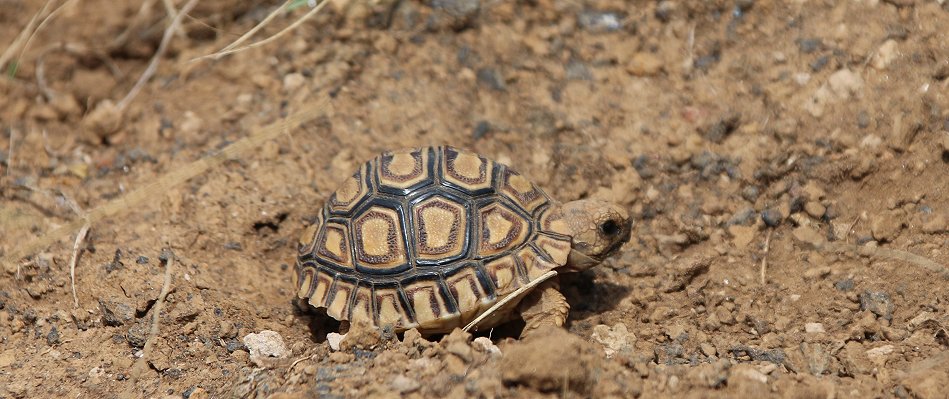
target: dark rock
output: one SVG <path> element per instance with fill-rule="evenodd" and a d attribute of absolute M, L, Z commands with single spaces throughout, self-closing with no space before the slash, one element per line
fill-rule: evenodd
<path fill-rule="evenodd" d="M 633 160 L 633 166 L 634 168 L 642 179 L 648 179 L 656 175 L 656 168 L 653 164 L 651 158 L 645 155 L 640 155 Z"/>
<path fill-rule="evenodd" d="M 433 9 L 440 10 L 445 12 L 454 17 L 459 18 L 471 17 L 479 11 L 480 7 L 480 0 L 432 0 L 431 5 Z"/>
<path fill-rule="evenodd" d="M 491 130 L 491 126 L 489 122 L 482 120 L 477 123 L 472 132 L 472 138 L 476 140 L 481 138 L 488 134 Z"/>
<path fill-rule="evenodd" d="M 242 249 L 242 244 L 239 242 L 230 241 L 232 242 L 228 242 L 224 244 L 224 249 L 229 250 L 241 251 Z"/>
<path fill-rule="evenodd" d="M 869 114 L 865 111 L 860 111 L 857 116 L 857 125 L 860 129 L 864 129 L 868 127 L 870 124 L 870 118 Z"/>
<path fill-rule="evenodd" d="M 744 187 L 741 191 L 741 196 L 746 200 L 753 203 L 755 202 L 760 194 L 760 189 L 756 186 L 750 185 Z"/>
<path fill-rule="evenodd" d="M 855 284 L 854 283 L 853 279 L 849 278 L 843 280 L 837 281 L 834 285 L 837 290 L 845 292 L 849 291 L 853 289 Z"/>
<path fill-rule="evenodd" d="M 566 79 L 571 80 L 593 80 L 593 76 L 592 73 L 586 64 L 578 60 L 570 60 L 565 66 L 565 75 Z"/>
<path fill-rule="evenodd" d="M 229 341 L 228 341 L 226 345 L 226 349 L 229 353 L 238 350 L 247 350 L 244 344 L 239 340 L 233 339 Z"/>
<path fill-rule="evenodd" d="M 502 91 L 506 90 L 506 85 L 500 74 L 494 68 L 481 68 L 477 70 L 477 79 L 479 82 L 487 87 L 497 91 Z"/>
<path fill-rule="evenodd" d="M 145 256 L 139 256 L 138 258 L 137 256 L 136 263 L 139 264 L 148 264 L 149 260 L 149 258 Z"/>
<path fill-rule="evenodd" d="M 710 125 L 700 128 L 700 132 L 705 139 L 715 143 L 720 143 L 740 126 L 740 114 L 736 113 L 731 113 L 721 118 L 717 121 Z"/>
<path fill-rule="evenodd" d="M 52 346 L 60 343 L 60 335 L 56 326 L 52 326 L 49 332 L 46 336 L 46 341 L 48 345 Z"/>
<path fill-rule="evenodd" d="M 622 15 L 614 12 L 595 10 L 583 10 L 577 17 L 577 22 L 582 29 L 592 32 L 609 32 L 616 31 L 622 28 L 622 21 L 626 18 Z"/>
<path fill-rule="evenodd" d="M 461 30 L 473 26 L 478 16 L 480 9 L 480 0 L 431 0 L 432 9 L 436 12 L 430 18 L 428 22 L 428 28 L 432 30 L 448 29 Z"/>
<path fill-rule="evenodd" d="M 655 354 L 659 364 L 673 365 L 676 364 L 684 364 L 688 363 L 688 360 L 683 358 L 684 350 L 683 345 L 675 343 L 673 344 L 665 344 L 656 346 L 654 349 Z"/>
<path fill-rule="evenodd" d="M 828 56 L 821 56 L 809 64 L 810 67 L 813 72 L 818 72 L 821 70 L 829 63 L 830 59 Z"/>
<path fill-rule="evenodd" d="M 808 39 L 798 39 L 797 43 L 801 52 L 807 54 L 812 53 L 818 50 L 822 47 L 822 43 L 820 39 L 812 38 Z"/>
<path fill-rule="evenodd" d="M 755 210 L 749 206 L 738 211 L 728 220 L 727 225 L 749 225 L 754 223 L 754 219 L 757 214 Z"/>
<path fill-rule="evenodd" d="M 663 0 L 658 3 L 656 8 L 655 13 L 656 18 L 663 22 L 669 22 L 675 15 L 676 5 L 673 1 Z"/>
<path fill-rule="evenodd" d="M 709 70 L 708 69 L 719 62 L 721 58 L 721 54 L 719 50 L 715 50 L 709 54 L 699 57 L 694 61 L 693 66 L 697 69 L 704 72 Z"/>
<path fill-rule="evenodd" d="M 120 302 L 106 301 L 100 299 L 99 302 L 100 309 L 102 310 L 103 316 L 102 320 L 105 325 L 110 326 L 120 326 L 131 320 L 134 316 L 134 310 L 128 305 Z"/>
<path fill-rule="evenodd" d="M 111 272 L 120 269 L 124 267 L 124 265 L 121 260 L 122 256 L 121 249 L 116 249 L 112 261 L 104 266 L 106 272 Z"/>
<path fill-rule="evenodd" d="M 859 298 L 861 310 L 867 310 L 880 317 L 886 320 L 892 320 L 892 313 L 894 309 L 894 305 L 889 295 L 883 292 L 864 291 Z"/>
<path fill-rule="evenodd" d="M 763 350 L 747 346 L 740 345 L 730 349 L 732 356 L 738 358 L 746 356 L 753 361 L 765 361 L 780 365 L 786 363 L 786 356 L 782 349 L 777 349 Z"/>
<path fill-rule="evenodd" d="M 130 346 L 138 348 L 143 348 L 147 340 L 148 332 L 146 327 L 141 323 L 134 323 L 129 329 L 126 335 L 126 339 Z"/>
<path fill-rule="evenodd" d="M 761 214 L 762 221 L 769 227 L 777 227 L 783 222 L 784 216 L 780 211 L 772 208 L 764 210 Z"/>

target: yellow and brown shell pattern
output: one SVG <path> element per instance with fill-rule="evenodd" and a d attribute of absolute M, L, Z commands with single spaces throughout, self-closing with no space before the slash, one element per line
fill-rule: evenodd
<path fill-rule="evenodd" d="M 338 320 L 364 320 L 381 327 L 391 326 L 396 332 L 416 327 L 425 332 L 447 332 L 472 320 L 501 298 L 551 269 L 565 265 L 570 246 L 559 208 L 543 191 L 509 167 L 473 153 L 450 147 L 427 147 L 386 153 L 364 164 L 332 194 L 316 219 L 301 236 L 295 271 L 299 298 Z"/>

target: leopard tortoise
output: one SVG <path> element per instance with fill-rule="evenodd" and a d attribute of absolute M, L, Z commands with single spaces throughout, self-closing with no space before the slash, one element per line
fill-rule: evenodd
<path fill-rule="evenodd" d="M 365 163 L 334 192 L 301 236 L 295 268 L 295 288 L 301 305 L 324 309 L 329 316 L 339 321 L 364 322 L 398 332 L 416 327 L 423 334 L 442 333 L 464 326 L 466 330 L 491 327 L 519 316 L 527 322 L 521 336 L 547 323 L 562 327 L 570 308 L 560 291 L 556 273 L 587 270 L 615 252 L 630 239 L 631 221 L 626 211 L 616 205 L 591 199 L 558 204 L 522 175 L 507 166 L 477 154 L 446 146 L 386 152 Z"/>

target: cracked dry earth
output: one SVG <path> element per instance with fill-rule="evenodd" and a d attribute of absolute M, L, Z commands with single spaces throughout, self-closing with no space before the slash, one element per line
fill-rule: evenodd
<path fill-rule="evenodd" d="M 280 1 L 200 1 L 173 36 L 152 80 L 118 113 L 108 106 L 128 93 L 156 50 L 170 19 L 162 2 L 69 1 L 4 68 L 0 101 L 0 397 L 274 397 L 682 397 L 947 398 L 949 392 L 949 109 L 949 3 L 941 0 L 765 1 L 476 0 L 334 1 L 316 16 L 272 43 L 214 61 L 188 62 L 226 46 L 279 6 Z M 567 327 L 519 342 L 517 322 L 474 337 L 459 332 L 431 337 L 383 334 L 360 328 L 337 343 L 338 323 L 294 308 L 291 271 L 296 239 L 326 197 L 356 166 L 385 149 L 451 143 L 512 165 L 561 202 L 590 196 L 624 204 L 635 218 L 633 238 L 613 260 L 563 281 L 563 291 L 572 306 Z M 313 119 L 186 181 L 126 203 L 128 195 L 320 99 L 329 99 Z M 80 245 L 75 277 L 78 306 L 73 305 L 69 268 L 77 228 L 20 257 L 18 251 L 86 213 L 117 202 L 123 211 L 94 222 Z M 0 1 L 0 43 L 9 47 L 45 1 Z M 254 38 L 268 37 L 307 12 L 305 7 L 281 14 Z M 170 261 L 168 295 L 159 301 Z"/>

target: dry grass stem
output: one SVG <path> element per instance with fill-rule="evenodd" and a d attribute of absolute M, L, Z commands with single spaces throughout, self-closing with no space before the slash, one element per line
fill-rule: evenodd
<path fill-rule="evenodd" d="M 154 305 L 151 309 L 152 315 L 151 328 L 142 351 L 142 356 L 135 363 L 130 371 L 131 383 L 127 393 L 128 397 L 134 397 L 131 393 L 132 390 L 136 389 L 137 381 L 147 369 L 146 363 L 151 353 L 160 329 L 160 315 L 167 296 L 170 291 L 175 257 L 174 253 L 168 249 L 164 249 L 161 256 L 165 261 L 165 269 L 162 288 Z"/>
<path fill-rule="evenodd" d="M 770 228 L 765 239 L 763 253 L 760 265 L 759 273 L 760 275 L 760 284 L 765 285 L 767 281 L 766 277 L 767 271 L 767 262 L 768 256 L 770 249 L 770 243 L 772 235 L 774 230 Z"/>
<path fill-rule="evenodd" d="M 109 47 L 114 48 L 122 47 L 128 39 L 129 36 L 134 27 L 147 15 L 155 0 L 144 0 L 142 3 L 138 11 L 123 31 L 112 40 Z"/>
<path fill-rule="evenodd" d="M 91 226 L 87 223 L 80 229 L 75 240 L 72 254 L 70 262 L 70 281 L 72 294 L 74 302 L 74 308 L 78 308 L 79 304 L 76 290 L 75 279 L 75 271 L 81 244 L 84 240 Z"/>
<path fill-rule="evenodd" d="M 293 0 L 287 0 L 279 7 L 266 16 L 263 20 L 230 44 L 224 47 L 221 51 L 228 51 L 238 46 L 254 35 L 261 29 L 268 24 L 278 15 L 285 10 L 286 10 Z M 214 58 L 219 59 L 220 55 Z"/>
<path fill-rule="evenodd" d="M 324 0 L 284 29 L 269 37 L 259 41 L 255 42 L 243 47 L 229 49 L 225 49 L 215 53 L 193 59 L 189 62 L 194 62 L 210 58 L 213 59 L 219 59 L 223 56 L 247 50 L 265 45 L 279 38 L 285 34 L 295 29 L 308 19 L 315 15 L 325 7 L 329 0 Z M 237 40 L 240 41 L 248 34 L 246 34 Z M 267 19 L 258 24 L 260 27 Z M 259 28 L 255 27 L 252 31 Z"/>
<path fill-rule="evenodd" d="M 24 45 L 33 35 L 37 21 L 42 15 L 46 15 L 47 11 L 52 3 L 52 0 L 48 0 L 40 11 L 33 16 L 17 37 L 0 56 L 0 68 L 6 66 L 7 62 L 12 58 L 14 53 L 25 47 Z"/>
<path fill-rule="evenodd" d="M 158 48 L 150 61 L 148 66 L 128 94 L 117 104 L 117 108 L 122 112 L 139 92 L 147 81 L 155 74 L 159 61 L 165 52 L 172 37 L 180 25 L 183 16 L 190 12 L 199 0 L 189 0 L 182 8 L 166 29 Z"/>
<path fill-rule="evenodd" d="M 324 115 L 323 108 L 329 106 L 327 99 L 320 99 L 302 105 L 300 111 L 291 114 L 285 118 L 265 127 L 256 130 L 246 137 L 233 143 L 217 152 L 171 171 L 147 184 L 88 212 L 85 218 L 74 220 L 50 231 L 30 242 L 14 247 L 0 261 L 4 264 L 17 262 L 22 258 L 50 245 L 60 239 L 69 232 L 77 230 L 87 223 L 91 225 L 101 220 L 121 214 L 159 196 L 170 188 L 201 174 L 229 159 L 233 159 L 258 148 L 263 143 L 302 124 Z"/>

